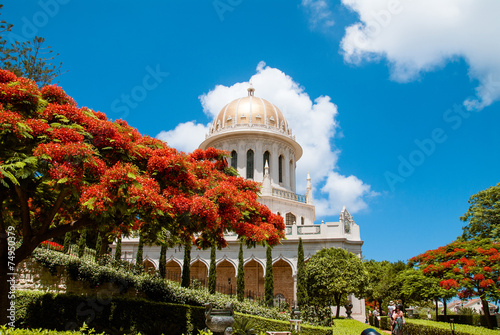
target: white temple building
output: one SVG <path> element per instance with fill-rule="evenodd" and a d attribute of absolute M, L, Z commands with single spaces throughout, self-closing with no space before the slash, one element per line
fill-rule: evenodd
<path fill-rule="evenodd" d="M 315 223 L 315 209 L 310 175 L 307 176 L 307 190 L 305 195 L 296 195 L 296 165 L 303 153 L 301 145 L 296 142 L 286 119 L 278 107 L 264 99 L 254 96 L 254 89 L 250 86 L 248 96 L 237 99 L 227 104 L 218 114 L 199 148 L 204 149 L 213 147 L 231 152 L 230 165 L 236 169 L 242 177 L 262 183 L 260 201 L 285 220 L 285 239 L 272 249 L 275 299 L 294 304 L 296 297 L 296 284 L 298 245 L 298 239 L 302 237 L 305 261 L 322 248 L 336 247 L 346 249 L 361 257 L 362 242 L 359 227 L 345 207 L 339 214 L 339 221 Z M 228 247 L 217 251 L 217 291 L 235 295 L 239 245 L 236 234 L 227 234 Z M 245 297 L 252 298 L 262 297 L 264 293 L 264 283 L 266 263 L 266 249 L 260 246 L 250 249 L 244 248 Z M 203 285 L 208 282 L 208 271 L 210 263 L 210 250 L 191 249 L 191 279 L 196 279 Z M 184 251 L 181 246 L 167 251 L 167 279 L 180 280 L 183 265 Z M 158 269 L 160 250 L 159 246 L 144 246 L 143 254 L 145 267 Z M 134 262 L 138 244 L 138 238 L 122 240 L 122 258 Z M 352 317 L 365 322 L 365 311 L 364 300 L 348 297 L 354 305 Z"/>

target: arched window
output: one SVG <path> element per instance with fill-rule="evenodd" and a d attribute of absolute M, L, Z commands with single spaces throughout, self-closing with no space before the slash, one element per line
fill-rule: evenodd
<path fill-rule="evenodd" d="M 231 167 L 234 167 L 232 168 L 237 169 L 237 153 L 234 149 L 231 153 Z"/>
<path fill-rule="evenodd" d="M 249 179 L 253 179 L 254 177 L 254 153 L 251 149 L 247 151 L 247 163 L 246 170 L 247 168 L 246 174 L 246 178 Z"/>
<path fill-rule="evenodd" d="M 265 169 L 266 161 L 270 169 L 270 155 L 269 151 L 266 151 L 263 156 L 263 171 L 265 174 Z"/>
<path fill-rule="evenodd" d="M 305 219 L 302 215 L 301 220 L 301 225 L 304 225 L 305 223 Z"/>
<path fill-rule="evenodd" d="M 296 216 L 290 212 L 286 214 L 286 225 L 292 225 L 296 223 Z"/>
<path fill-rule="evenodd" d="M 279 158 L 279 183 L 282 183 L 283 181 L 283 163 L 284 159 L 283 155 L 280 155 Z"/>

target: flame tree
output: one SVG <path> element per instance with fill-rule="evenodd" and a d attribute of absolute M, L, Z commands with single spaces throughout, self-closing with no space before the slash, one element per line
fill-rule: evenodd
<path fill-rule="evenodd" d="M 460 298 L 480 297 L 484 313 L 487 317 L 489 328 L 491 325 L 488 300 L 498 300 L 500 297 L 500 243 L 496 243 L 486 239 L 462 242 L 456 241 L 447 245 L 434 250 L 430 250 L 420 255 L 410 259 L 410 264 L 422 270 L 425 275 L 439 279 L 439 286 L 447 290 L 457 290 Z"/>
<path fill-rule="evenodd" d="M 214 243 L 225 247 L 224 231 L 234 231 L 249 244 L 262 243 L 274 245 L 283 237 L 284 221 L 257 201 L 258 184 L 236 176 L 225 160 L 226 153 L 215 149 L 197 150 L 191 154 L 180 153 L 163 142 L 141 134 L 122 120 L 110 121 L 103 113 L 80 107 L 59 87 L 51 85 L 39 89 L 34 81 L 17 77 L 9 71 L 0 70 L 0 297 L 0 324 L 7 323 L 8 289 L 8 274 L 42 242 L 69 232 L 86 228 L 99 228 L 99 231 L 126 235 L 133 230 L 139 230 L 146 240 L 153 241 L 164 231 L 187 242 L 193 242 L 200 247 L 207 247 Z"/>

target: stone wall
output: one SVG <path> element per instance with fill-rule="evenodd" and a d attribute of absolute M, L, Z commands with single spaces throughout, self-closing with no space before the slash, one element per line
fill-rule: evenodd
<path fill-rule="evenodd" d="M 57 266 L 54 275 L 44 266 L 31 259 L 27 259 L 20 263 L 16 269 L 17 277 L 16 290 L 34 290 L 43 292 L 60 293 L 68 293 L 80 295 L 94 295 L 119 296 L 138 297 L 136 291 L 128 289 L 125 293 L 120 291 L 120 286 L 112 283 L 105 283 L 96 287 L 92 287 L 88 282 L 71 280 L 67 274 L 63 266 Z"/>

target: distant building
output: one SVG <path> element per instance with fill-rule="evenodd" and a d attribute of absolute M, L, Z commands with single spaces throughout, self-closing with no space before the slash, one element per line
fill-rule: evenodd
<path fill-rule="evenodd" d="M 480 298 L 474 298 L 476 299 L 464 300 L 455 300 L 447 304 L 447 308 L 452 311 L 458 313 L 461 309 L 465 308 L 469 308 L 479 314 L 484 314 L 483 312 L 483 308 L 482 303 Z M 497 310 L 497 306 L 493 304 L 489 303 L 489 305 L 490 315 L 495 314 Z"/>
<path fill-rule="evenodd" d="M 247 96 L 235 100 L 224 106 L 215 119 L 205 139 L 200 145 L 201 150 L 213 147 L 231 152 L 230 165 L 236 169 L 242 177 L 262 183 L 260 201 L 269 207 L 272 212 L 283 217 L 285 221 L 285 238 L 280 245 L 273 247 L 273 267 L 275 299 L 294 303 L 296 299 L 298 240 L 302 237 L 306 261 L 320 249 L 334 247 L 346 249 L 361 257 L 362 242 L 359 227 L 345 207 L 339 214 L 339 221 L 315 224 L 315 208 L 313 201 L 311 178 L 307 175 L 307 190 L 305 195 L 296 195 L 296 162 L 302 157 L 302 147 L 296 142 L 286 119 L 280 110 L 267 100 L 254 96 L 254 89 L 249 87 Z M 235 295 L 239 245 L 236 234 L 227 234 L 228 247 L 217 252 L 217 290 L 225 293 Z M 245 297 L 254 298 L 263 297 L 266 262 L 266 250 L 262 246 L 250 249 L 244 249 Z M 191 278 L 205 284 L 208 280 L 208 271 L 210 263 L 210 250 L 197 250 L 193 248 L 191 254 Z M 180 247 L 169 250 L 167 256 L 167 278 L 180 280 L 183 263 L 184 250 Z M 143 253 L 146 267 L 158 269 L 160 248 L 156 246 L 145 246 Z M 133 262 L 138 244 L 138 239 L 131 238 L 122 240 L 122 257 Z M 350 297 L 353 304 L 353 317 L 365 322 L 364 300 L 359 300 L 354 297 Z"/>

